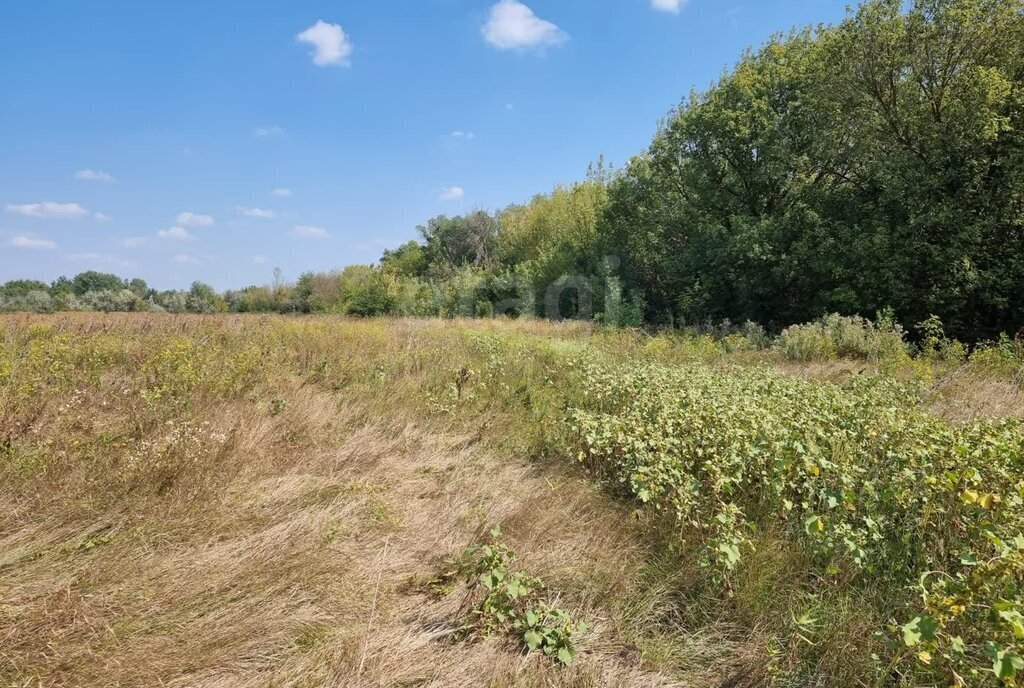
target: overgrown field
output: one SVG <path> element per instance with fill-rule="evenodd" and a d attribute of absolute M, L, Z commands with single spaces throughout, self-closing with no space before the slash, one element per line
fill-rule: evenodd
<path fill-rule="evenodd" d="M 794 330 L 769 347 L 754 336 L 677 337 L 528 321 L 351 320 L 332 318 L 72 314 L 4 317 L 0 337 L 0 685 L 366 686 L 823 686 L 1012 685 L 1024 672 L 1024 437 L 1020 346 L 1008 341 L 968 358 L 937 336 L 917 352 L 867 324 L 831 322 Z"/>

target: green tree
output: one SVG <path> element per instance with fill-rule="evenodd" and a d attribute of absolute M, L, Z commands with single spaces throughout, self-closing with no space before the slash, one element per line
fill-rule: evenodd
<path fill-rule="evenodd" d="M 1020 0 L 919 0 L 907 9 L 901 0 L 871 0 L 839 26 L 774 38 L 759 51 L 747 53 L 733 71 L 672 113 L 647 150 L 613 181 L 598 235 L 606 253 L 622 256 L 627 286 L 644 292 L 650 317 L 665 322 L 750 319 L 780 327 L 831 312 L 868 315 L 891 305 L 907 328 L 935 312 L 957 337 L 984 338 L 1024 326 L 1024 321 L 1024 129 L 1024 3 Z"/>
<path fill-rule="evenodd" d="M 150 295 L 150 290 L 146 281 L 140 278 L 134 278 L 127 283 L 127 288 L 135 294 L 140 299 L 147 299 Z"/>
<path fill-rule="evenodd" d="M 426 226 L 417 228 L 426 243 L 425 249 L 428 265 L 437 274 L 449 273 L 454 269 L 470 265 L 480 267 L 489 265 L 492 261 L 498 230 L 497 220 L 486 211 L 477 211 L 468 215 L 455 217 L 438 216 L 430 220 Z"/>
<path fill-rule="evenodd" d="M 380 263 L 383 270 L 400 277 L 421 277 L 425 276 L 428 266 L 427 252 L 423 246 L 415 241 L 410 241 L 393 250 L 386 250 L 381 259 Z"/>
<path fill-rule="evenodd" d="M 71 284 L 72 290 L 75 294 L 80 296 L 90 292 L 113 291 L 120 291 L 126 287 L 125 281 L 116 275 L 94 271 L 88 271 L 76 275 L 72 280 Z"/>
<path fill-rule="evenodd" d="M 0 296 L 13 297 L 18 297 L 23 296 L 31 292 L 47 292 L 49 288 L 45 283 L 35 280 L 23 280 L 12 280 L 0 285 Z"/>

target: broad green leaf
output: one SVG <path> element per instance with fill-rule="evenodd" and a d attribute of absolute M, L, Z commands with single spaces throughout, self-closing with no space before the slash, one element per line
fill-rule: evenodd
<path fill-rule="evenodd" d="M 933 618 L 929 616 L 918 616 L 902 627 L 904 642 L 909 648 L 917 645 L 924 641 L 929 641 L 933 640 L 938 629 L 938 622 Z"/>

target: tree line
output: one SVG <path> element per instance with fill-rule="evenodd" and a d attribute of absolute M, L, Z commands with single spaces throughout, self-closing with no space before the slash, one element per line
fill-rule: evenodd
<path fill-rule="evenodd" d="M 112 276 L 41 285 L 8 284 L 0 292 L 0 307 L 35 306 L 64 307 L 70 293 L 81 307 L 199 311 L 331 312 L 358 315 L 468 316 L 521 315 L 594 318 L 608 323 L 680 327 L 709 322 L 756 322 L 775 330 L 829 313 L 871 316 L 884 310 L 908 328 L 938 315 L 951 335 L 972 341 L 1024 328 L 1024 0 L 872 0 L 838 23 L 775 36 L 705 90 L 693 93 L 664 119 L 649 147 L 617 171 L 596 163 L 584 180 L 493 213 L 481 210 L 455 217 L 438 216 L 419 228 L 419 238 L 384 254 L 376 265 L 361 265 L 219 294 L 199 283 L 187 292 L 155 292 Z"/>

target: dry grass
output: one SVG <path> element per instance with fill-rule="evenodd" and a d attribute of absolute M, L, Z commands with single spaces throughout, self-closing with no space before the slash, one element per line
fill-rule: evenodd
<path fill-rule="evenodd" d="M 196 395 L 189 409 L 156 423 L 144 418 L 130 370 L 109 364 L 90 387 L 58 392 L 26 416 L 9 410 L 3 431 L 12 440 L 0 490 L 0 684 L 15 686 L 633 686 L 715 685 L 730 672 L 714 660 L 746 653 L 742 640 L 693 636 L 688 654 L 678 638 L 666 639 L 663 620 L 675 593 L 670 575 L 660 587 L 643 586 L 639 572 L 650 566 L 651 545 L 628 513 L 570 470 L 491 454 L 476 439 L 422 426 L 402 407 L 383 417 L 381 406 L 354 394 L 327 391 L 273 367 L 251 392 L 221 400 Z M 560 669 L 505 638 L 457 643 L 452 631 L 465 621 L 464 586 L 438 598 L 421 584 L 442 569 L 444 556 L 458 553 L 499 522 L 527 570 L 546 577 L 561 605 L 595 627 L 581 642 L 582 655 L 570 669 Z M 124 318 L 115 331 L 99 327 L 88 336 L 144 337 L 151 326 Z"/>
<path fill-rule="evenodd" d="M 609 335 L 580 324 L 390 321 L 357 322 L 331 318 L 115 316 L 87 315 L 0 318 L 0 685 L 21 686 L 756 686 L 769 684 L 771 619 L 791 613 L 778 589 L 800 590 L 791 555 L 765 547 L 730 604 L 702 603 L 691 563 L 663 547 L 657 529 L 558 459 L 542 461 L 544 428 L 567 393 L 552 361 L 587 350 L 592 355 L 683 359 L 632 334 Z M 572 668 L 560 669 L 506 637 L 457 642 L 455 630 L 465 623 L 465 585 L 439 596 L 424 583 L 446 568 L 444 562 L 500 523 L 523 568 L 546 579 L 559 605 L 593 625 Z M 968 375 L 942 388 L 950 414 L 1003 413 L 1021 403 L 1000 381 L 977 387 Z M 837 676 L 862 631 L 855 616 L 833 608 L 838 655 L 822 651 L 818 675 Z M 858 374 L 856 370 L 827 365 L 786 371 L 817 378 Z M 454 382 L 472 367 L 464 390 Z"/>

